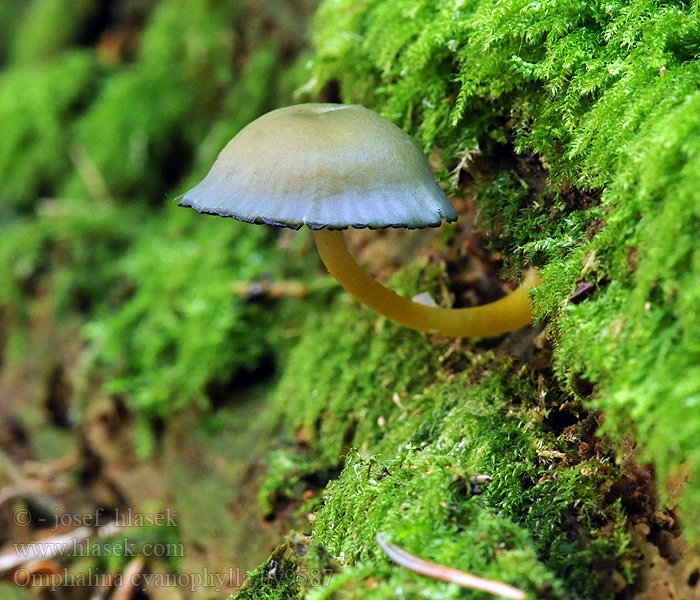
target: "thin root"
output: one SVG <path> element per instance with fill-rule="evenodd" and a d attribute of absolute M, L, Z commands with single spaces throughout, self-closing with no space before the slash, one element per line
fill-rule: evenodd
<path fill-rule="evenodd" d="M 513 600 L 524 600 L 527 596 L 522 590 L 500 582 L 481 578 L 454 568 L 423 560 L 411 554 L 386 540 L 383 533 L 378 533 L 376 538 L 379 545 L 389 558 L 405 568 L 417 573 L 439 580 L 456 584 L 466 588 L 475 589 Z"/>

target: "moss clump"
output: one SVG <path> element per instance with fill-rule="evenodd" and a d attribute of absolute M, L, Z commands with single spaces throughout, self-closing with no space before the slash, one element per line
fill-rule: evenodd
<path fill-rule="evenodd" d="M 303 429 L 303 435 L 318 444 L 325 466 L 334 466 L 349 446 L 355 446 L 363 451 L 369 448 L 381 428 L 377 422 L 392 397 L 403 397 L 412 389 L 426 385 L 432 381 L 439 366 L 439 357 L 429 345 L 416 346 L 414 332 L 391 325 L 386 319 L 371 321 L 373 313 L 344 294 L 328 316 L 316 316 L 306 325 L 307 329 L 318 331 L 318 335 L 305 335 L 284 369 L 292 376 L 281 379 L 279 391 L 282 405 L 291 417 L 291 426 Z M 412 275 L 416 275 L 414 281 L 404 287 L 408 296 L 420 289 L 433 288 L 436 282 L 420 275 L 416 266 L 403 277 L 404 282 L 410 281 Z M 371 345 L 357 343 L 358 337 L 372 338 Z M 350 321 L 358 324 L 353 328 L 343 327 Z M 358 365 L 350 370 L 347 365 Z M 435 269 L 429 273 L 436 276 Z"/>
<path fill-rule="evenodd" d="M 309 590 L 322 585 L 331 578 L 337 569 L 337 565 L 324 549 L 314 544 L 303 535 L 294 533 L 287 536 L 286 540 L 275 549 L 267 561 L 257 569 L 246 574 L 246 580 L 236 598 L 249 600 L 258 599 L 281 600 L 293 597 L 305 590 Z"/>
<path fill-rule="evenodd" d="M 177 0 L 170 0 L 156 6 L 143 36 L 141 51 L 134 65 L 107 78 L 100 95 L 89 111 L 77 124 L 77 139 L 103 176 L 108 190 L 116 196 L 134 196 L 145 199 L 160 196 L 182 176 L 189 165 L 194 140 L 201 139 L 218 113 L 219 100 L 225 89 L 233 83 L 233 63 L 232 28 L 229 24 L 239 11 L 231 2 L 213 3 L 209 0 L 184 3 Z M 81 188 L 82 180 L 76 177 L 68 185 L 66 193 L 86 195 Z"/>
<path fill-rule="evenodd" d="M 93 96 L 98 68 L 94 57 L 86 51 L 70 51 L 45 64 L 14 68 L 0 75 L 0 129 L 3 141 L 0 147 L 0 222 L 7 220 L 14 211 L 30 208 L 41 196 L 51 196 L 57 193 L 57 183 L 71 171 L 70 150 L 70 128 L 76 109 Z"/>
<path fill-rule="evenodd" d="M 697 244 L 699 192 L 700 123 L 698 119 L 700 68 L 700 22 L 696 4 L 680 2 L 534 3 L 525 0 L 444 2 L 393 0 L 387 2 L 328 0 L 316 15 L 315 89 L 333 81 L 339 82 L 342 100 L 365 102 L 414 133 L 427 148 L 441 148 L 445 167 L 458 163 L 451 182 L 476 177 L 475 191 L 487 218 L 496 229 L 493 246 L 515 258 L 532 257 L 542 268 L 543 283 L 536 295 L 538 314 L 549 317 L 557 349 L 556 369 L 565 382 L 584 376 L 596 385 L 595 403 L 606 411 L 608 431 L 635 432 L 646 458 L 655 461 L 663 488 L 669 476 L 687 473 L 689 481 L 681 501 L 689 534 L 696 535 L 700 514 L 700 460 L 696 441 L 700 427 L 697 316 L 700 306 Z M 588 285 L 587 295 L 568 301 L 581 283 Z"/>
<path fill-rule="evenodd" d="M 57 53 L 74 45 L 77 39 L 86 36 L 86 30 L 90 25 L 90 20 L 96 17 L 99 9 L 97 0 L 37 0 L 24 7 L 15 2 L 14 11 L 19 14 L 19 27 L 14 36 L 15 43 L 12 48 L 11 55 L 13 61 L 20 64 L 37 64 L 50 59 Z M 5 0 L 9 5 L 12 1 Z"/>
<path fill-rule="evenodd" d="M 88 326 L 88 336 L 96 344 L 100 361 L 112 365 L 116 376 L 108 381 L 107 388 L 110 393 L 126 394 L 130 404 L 137 412 L 154 417 L 164 417 L 193 403 L 202 408 L 208 408 L 207 385 L 218 383 L 224 385 L 240 370 L 255 367 L 264 355 L 272 352 L 271 310 L 263 304 L 247 301 L 234 293 L 233 283 L 275 276 L 280 267 L 279 253 L 270 239 L 270 230 L 223 219 L 208 219 L 205 225 L 198 224 L 199 215 L 173 206 L 165 210 L 161 220 L 149 219 L 149 230 L 144 230 L 128 253 L 115 263 L 126 278 L 121 284 L 131 291 L 115 310 L 104 308 Z"/>
<path fill-rule="evenodd" d="M 55 318 L 88 322 L 82 330 L 91 355 L 85 362 L 110 394 L 121 395 L 128 406 L 143 418 L 138 427 L 143 449 L 150 447 L 148 420 L 166 417 L 191 404 L 203 407 L 240 372 L 257 367 L 265 357 L 281 351 L 285 336 L 271 325 L 287 318 L 263 300 L 250 302 L 234 292 L 233 283 L 302 275 L 304 268 L 290 268 L 275 249 L 275 237 L 267 229 L 244 226 L 229 220 L 202 217 L 175 207 L 171 198 L 201 177 L 228 139 L 251 120 L 275 105 L 294 85 L 277 73 L 299 49 L 298 23 L 304 10 L 270 19 L 271 5 L 258 15 L 251 6 L 235 2 L 169 0 L 153 5 L 132 62 L 100 64 L 98 47 L 64 51 L 48 62 L 27 66 L 10 65 L 0 78 L 0 126 L 3 142 L 0 148 L 0 215 L 4 229 L 0 241 L 0 303 L 19 332 L 29 315 L 32 300 L 49 293 Z M 50 12 L 61 3 L 43 1 L 32 4 L 26 14 Z M 30 32 L 22 30 L 16 34 L 16 45 L 30 44 Z M 279 34 L 265 40 L 258 32 L 273 25 Z M 77 28 L 79 19 L 65 17 Z M 300 265 L 306 252 L 298 251 Z"/>
<path fill-rule="evenodd" d="M 294 277 L 300 281 L 316 272 L 308 269 L 308 253 L 292 253 L 299 261 L 292 269 L 285 260 L 285 251 L 278 249 L 271 229 L 239 223 L 231 219 L 202 218 L 199 214 L 170 205 L 151 213 L 137 207 L 117 207 L 110 203 L 87 206 L 82 202 L 56 201 L 44 203 L 38 219 L 16 221 L 6 229 L 0 245 L 0 301 L 18 332 L 31 318 L 31 304 L 26 301 L 51 290 L 51 315 L 60 322 L 84 320 L 83 338 L 89 349 L 88 372 L 101 375 L 104 392 L 120 396 L 128 407 L 141 419 L 137 428 L 137 444 L 141 454 L 150 454 L 154 440 L 149 424 L 153 419 L 165 419 L 192 405 L 204 410 L 211 408 L 211 398 L 220 395 L 238 375 L 275 361 L 293 339 L 285 335 L 282 323 L 292 326 L 313 300 L 288 300 L 284 309 L 271 301 L 246 297 L 235 290 L 235 284 Z M 10 342 L 12 360 L 22 360 L 20 336 Z M 75 400 L 89 402 L 93 399 L 89 389 L 82 390 L 86 397 Z"/>
<path fill-rule="evenodd" d="M 455 588 L 408 573 L 392 565 L 375 544 L 376 533 L 384 532 L 405 549 L 424 558 L 517 585 L 535 596 L 586 598 L 613 598 L 617 587 L 631 583 L 635 562 L 617 481 L 623 478 L 606 453 L 582 457 L 573 430 L 557 432 L 547 421 L 565 399 L 559 391 L 548 388 L 538 375 L 510 358 L 463 346 L 429 344 L 423 336 L 378 319 L 342 294 L 327 315 L 315 318 L 302 342 L 292 353 L 279 389 L 279 407 L 288 426 L 311 445 L 310 461 L 322 458 L 327 466 L 343 464 L 342 475 L 327 486 L 313 525 L 313 539 L 343 562 L 347 570 L 313 593 L 313 597 L 384 597 L 399 586 L 409 595 L 421 593 L 459 594 Z M 471 475 L 484 472 L 494 479 L 481 495 L 472 494 Z M 427 279 L 436 272 L 427 270 L 423 275 Z"/>
<path fill-rule="evenodd" d="M 137 209 L 126 209 L 107 204 L 88 205 L 76 200 L 46 200 L 40 206 L 36 217 L 17 219 L 4 227 L 0 245 L 0 303 L 14 318 L 16 326 L 25 321 L 31 310 L 30 300 L 42 297 L 50 290 L 51 308 L 54 316 L 60 323 L 78 314 L 89 313 L 98 306 L 113 307 L 123 291 L 117 286 L 122 276 L 114 259 L 125 252 L 138 233 L 145 214 Z"/>

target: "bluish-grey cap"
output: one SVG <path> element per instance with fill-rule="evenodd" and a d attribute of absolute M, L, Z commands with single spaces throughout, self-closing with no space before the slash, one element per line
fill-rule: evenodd
<path fill-rule="evenodd" d="M 391 227 L 418 228 L 441 225 L 443 219 L 449 222 L 457 220 L 456 213 L 436 181 L 425 155 L 415 141 L 403 131 L 376 113 L 361 106 L 336 104 L 301 104 L 272 111 L 254 121 L 238 133 L 221 152 L 205 179 L 183 197 L 179 204 L 202 212 L 231 217 L 248 222 L 299 228 L 304 224 L 313 229 L 343 229 L 352 227 L 373 229 Z"/>

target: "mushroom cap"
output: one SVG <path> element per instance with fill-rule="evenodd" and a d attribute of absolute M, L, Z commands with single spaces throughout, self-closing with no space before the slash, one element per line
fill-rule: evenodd
<path fill-rule="evenodd" d="M 416 142 L 403 131 L 371 110 L 355 105 L 329 104 L 301 104 L 272 111 L 255 120 L 238 133 L 222 151 L 204 180 L 184 195 L 179 205 L 192 207 L 200 212 L 236 218 L 241 221 L 299 228 L 306 223 L 311 229 L 344 229 L 348 227 L 368 228 L 440 226 L 443 218 L 449 222 L 457 219 L 456 213 L 436 181 L 426 157 Z"/>

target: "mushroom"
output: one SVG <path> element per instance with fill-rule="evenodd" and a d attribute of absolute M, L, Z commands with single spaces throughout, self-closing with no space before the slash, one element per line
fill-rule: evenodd
<path fill-rule="evenodd" d="M 415 141 L 403 131 L 371 110 L 355 105 L 311 103 L 292 106 L 272 111 L 255 120 L 238 133 L 222 151 L 204 180 L 184 195 L 179 204 L 206 213 L 235 218 L 244 222 L 299 228 L 304 225 L 312 228 L 319 253 L 328 270 L 347 291 L 370 308 L 403 325 L 419 331 L 454 337 L 481 337 L 498 335 L 528 325 L 533 319 L 528 290 L 539 281 L 534 271 L 527 273 L 523 285 L 502 299 L 482 306 L 452 309 L 431 306 L 402 297 L 373 279 L 354 260 L 346 247 L 343 230 L 349 228 L 423 228 L 457 220 L 457 214 L 436 181 L 425 155 Z"/>

